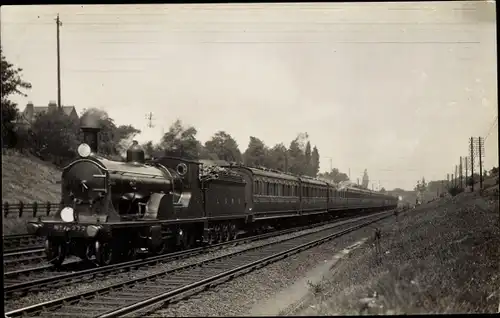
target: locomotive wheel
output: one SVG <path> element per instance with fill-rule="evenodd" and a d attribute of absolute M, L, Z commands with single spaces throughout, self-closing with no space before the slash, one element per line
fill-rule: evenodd
<path fill-rule="evenodd" d="M 230 226 L 229 224 L 225 224 L 223 225 L 222 226 L 222 242 L 226 242 L 231 240 Z"/>
<path fill-rule="evenodd" d="M 214 227 L 210 232 L 208 236 L 208 244 L 210 245 L 215 244 L 216 240 L 216 232 L 215 234 L 216 228 Z"/>
<path fill-rule="evenodd" d="M 220 243 L 225 242 L 225 226 L 221 224 L 219 225 L 218 226 L 218 238 L 217 242 Z"/>
<path fill-rule="evenodd" d="M 61 242 L 56 240 L 46 240 L 45 245 L 45 250 L 47 258 L 47 260 L 55 266 L 58 267 L 64 262 L 66 255 L 66 249 L 65 245 Z"/>
<path fill-rule="evenodd" d="M 237 238 L 238 231 L 236 225 L 232 223 L 229 226 L 230 241 L 231 240 L 236 240 Z"/>
<path fill-rule="evenodd" d="M 110 243 L 101 243 L 97 241 L 95 246 L 96 256 L 97 263 L 100 265 L 110 265 L 113 261 L 113 256 L 114 258 L 113 251 L 113 250 Z"/>
<path fill-rule="evenodd" d="M 159 255 L 165 253 L 165 252 L 167 249 L 167 245 L 168 245 L 166 241 L 167 240 L 162 240 L 162 243 L 155 249 L 154 254 L 158 254 Z"/>
<path fill-rule="evenodd" d="M 185 249 L 190 249 L 195 247 L 196 240 L 194 235 L 188 231 L 186 231 L 185 234 L 186 236 L 184 240 L 184 245 Z"/>
<path fill-rule="evenodd" d="M 221 230 L 220 225 L 219 226 L 218 224 L 214 226 L 213 233 L 213 239 L 212 244 L 216 244 L 220 242 L 221 232 L 220 234 Z"/>

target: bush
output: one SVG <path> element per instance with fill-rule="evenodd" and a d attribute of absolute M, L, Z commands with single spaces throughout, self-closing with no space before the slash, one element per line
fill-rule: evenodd
<path fill-rule="evenodd" d="M 72 121 L 70 117 L 60 110 L 56 110 L 40 114 L 31 127 L 33 139 L 32 148 L 33 153 L 43 160 L 49 161 L 59 166 L 63 166 L 76 155 L 75 151 L 79 142 L 78 137 L 79 135 L 78 122 Z"/>
<path fill-rule="evenodd" d="M 452 187 L 448 189 L 448 193 L 452 196 L 455 196 L 464 191 L 464 189 L 460 187 L 454 187 L 456 186 Z"/>

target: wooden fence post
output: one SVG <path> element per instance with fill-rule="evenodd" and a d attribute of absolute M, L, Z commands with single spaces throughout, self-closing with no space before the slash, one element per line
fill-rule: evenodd
<path fill-rule="evenodd" d="M 24 203 L 21 201 L 19 201 L 19 218 L 22 218 L 22 216 L 24 208 Z"/>
<path fill-rule="evenodd" d="M 35 218 L 37 213 L 38 205 L 39 204 L 35 201 L 33 204 L 33 217 Z"/>
<path fill-rule="evenodd" d="M 4 202 L 4 217 L 7 217 L 9 212 L 9 204 L 8 202 Z"/>

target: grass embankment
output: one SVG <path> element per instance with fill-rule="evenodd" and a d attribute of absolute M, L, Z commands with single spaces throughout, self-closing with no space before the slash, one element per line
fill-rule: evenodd
<path fill-rule="evenodd" d="M 395 218 L 380 224 L 381 236 L 378 250 L 375 237 L 370 240 L 329 271 L 320 284 L 311 287 L 313 299 L 295 310 L 291 315 L 388 314 L 440 313 L 495 313 L 499 310 L 500 296 L 500 243 L 498 189 L 498 185 L 483 194 L 482 198 L 478 193 L 464 193 L 452 198 L 445 198 L 418 207 L 414 210 L 399 216 L 396 222 Z"/>
<path fill-rule="evenodd" d="M 38 202 L 58 202 L 60 199 L 60 184 L 55 183 L 61 178 L 61 170 L 52 164 L 43 161 L 33 156 L 9 150 L 3 150 L 2 157 L 2 202 L 17 203 L 20 201 L 27 203 Z M 32 217 L 29 212 L 24 214 L 27 215 L 20 219 L 16 213 L 11 213 L 5 218 L 2 212 L 3 222 L 3 234 L 6 235 L 22 233 L 26 232 L 25 222 Z"/>

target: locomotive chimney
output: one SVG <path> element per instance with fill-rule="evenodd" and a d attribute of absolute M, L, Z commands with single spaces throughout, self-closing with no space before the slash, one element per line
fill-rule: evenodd
<path fill-rule="evenodd" d="M 87 113 L 81 118 L 80 127 L 83 133 L 84 144 L 85 143 L 89 145 L 93 153 L 97 153 L 98 149 L 98 134 L 100 130 L 99 117 L 95 116 L 91 113 Z"/>

